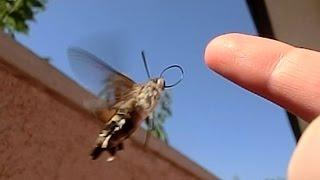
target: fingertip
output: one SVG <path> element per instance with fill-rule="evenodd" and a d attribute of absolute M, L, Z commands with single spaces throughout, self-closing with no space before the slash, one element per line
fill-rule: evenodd
<path fill-rule="evenodd" d="M 252 65 L 255 62 L 250 60 L 250 57 L 252 53 L 250 47 L 257 37 L 249 35 L 242 34 L 236 33 L 231 33 L 218 36 L 209 42 L 206 48 L 205 53 L 205 62 L 209 68 L 232 81 L 237 81 L 235 82 L 243 81 L 244 75 L 250 75 L 252 74 L 250 70 Z M 244 70 L 245 74 L 243 74 Z"/>
<path fill-rule="evenodd" d="M 234 39 L 241 35 L 236 33 L 232 33 L 230 34 L 226 34 L 218 36 L 213 39 L 207 44 L 204 57 L 206 65 L 213 70 L 219 70 L 220 64 L 226 64 L 225 60 L 230 59 L 232 59 L 232 52 L 235 48 L 237 45 L 235 40 L 234 42 Z"/>
<path fill-rule="evenodd" d="M 210 40 L 205 49 L 204 56 L 205 64 L 210 68 L 211 68 L 211 64 L 213 60 L 212 56 L 215 54 L 213 53 L 214 47 L 214 43 L 216 38 L 215 38 L 211 40 Z"/>
<path fill-rule="evenodd" d="M 255 36 L 233 33 L 219 36 L 209 42 L 205 50 L 205 62 L 209 68 L 226 78 L 250 91 L 266 98 L 287 109 L 291 112 L 305 119 L 310 120 L 320 113 L 320 109 L 318 105 L 320 101 L 319 90 L 319 69 L 320 65 L 319 61 L 320 53 L 294 47 L 284 43 L 270 39 Z"/>

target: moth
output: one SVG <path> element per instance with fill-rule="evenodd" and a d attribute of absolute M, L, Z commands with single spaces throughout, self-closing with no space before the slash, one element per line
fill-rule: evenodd
<path fill-rule="evenodd" d="M 102 90 L 99 95 L 103 101 L 92 105 L 95 116 L 106 123 L 101 130 L 96 140 L 95 145 L 90 155 L 93 160 L 97 159 L 101 154 L 102 152 L 107 151 L 110 155 L 107 161 L 112 161 L 118 151 L 123 149 L 123 143 L 141 124 L 144 120 L 149 130 L 153 128 L 154 124 L 153 113 L 158 102 L 165 89 L 173 87 L 182 81 L 184 72 L 181 66 L 175 64 L 167 67 L 161 72 L 159 77 L 151 78 L 144 52 L 142 51 L 141 53 L 145 69 L 148 77 L 148 81 L 144 83 L 137 83 L 127 76 L 119 72 L 91 53 L 85 50 L 78 48 L 68 48 L 68 55 L 73 71 L 86 82 L 93 82 L 93 86 L 103 86 Z M 181 77 L 175 84 L 167 85 L 163 74 L 168 70 L 173 68 L 179 69 L 181 73 Z M 89 75 L 93 74 L 98 74 L 103 78 L 98 81 Z M 146 140 L 149 134 L 148 132 Z"/>

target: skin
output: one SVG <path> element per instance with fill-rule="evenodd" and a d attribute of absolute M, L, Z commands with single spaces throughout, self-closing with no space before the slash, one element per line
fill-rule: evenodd
<path fill-rule="evenodd" d="M 258 37 L 233 33 L 220 36 L 212 40 L 207 46 L 205 52 L 205 62 L 209 68 L 246 89 L 275 103 L 311 123 L 302 136 L 291 158 L 288 168 L 288 179 L 320 179 L 320 115 L 320 76 L 320 53 L 318 52 L 296 47 L 274 40 Z"/>

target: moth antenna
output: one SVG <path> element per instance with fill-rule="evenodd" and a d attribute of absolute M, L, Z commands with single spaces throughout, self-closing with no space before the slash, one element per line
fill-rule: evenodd
<path fill-rule="evenodd" d="M 145 69 L 147 73 L 148 78 L 151 79 L 150 71 L 149 70 L 146 59 L 144 51 L 141 51 L 141 53 L 144 64 Z"/>

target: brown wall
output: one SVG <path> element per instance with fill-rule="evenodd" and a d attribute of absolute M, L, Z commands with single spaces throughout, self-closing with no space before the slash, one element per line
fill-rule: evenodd
<path fill-rule="evenodd" d="M 279 1 L 273 0 L 265 0 L 272 27 L 274 31 L 276 39 L 289 43 L 296 46 L 306 47 L 311 49 L 320 50 L 319 32 L 320 24 L 320 0 L 283 0 Z"/>
<path fill-rule="evenodd" d="M 135 179 L 139 180 L 146 179 L 215 179 L 217 178 L 176 151 L 156 139 L 152 138 L 148 148 L 143 148 L 144 131 L 140 129 L 132 138 L 126 141 L 125 151 L 119 152 L 118 159 L 108 164 L 105 156 L 93 162 L 88 156 L 100 127 L 103 124 L 89 115 L 82 106 L 83 99 L 93 98 L 92 96 L 56 70 L 23 47 L 4 35 L 0 33 L 0 163 L 0 179 L 127 179 Z"/>

